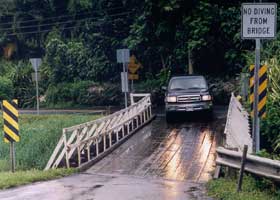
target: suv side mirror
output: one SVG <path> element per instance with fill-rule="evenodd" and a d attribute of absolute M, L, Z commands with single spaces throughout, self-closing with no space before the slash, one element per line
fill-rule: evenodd
<path fill-rule="evenodd" d="M 167 90 L 167 87 L 166 86 L 162 86 L 161 89 L 165 91 Z"/>

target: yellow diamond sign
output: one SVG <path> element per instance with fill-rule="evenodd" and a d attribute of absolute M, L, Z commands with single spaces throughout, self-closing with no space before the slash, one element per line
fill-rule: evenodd
<path fill-rule="evenodd" d="M 130 73 L 135 74 L 140 67 L 141 67 L 141 63 L 139 63 L 134 55 L 133 54 L 130 58 L 130 61 L 128 65 L 128 69 Z"/>

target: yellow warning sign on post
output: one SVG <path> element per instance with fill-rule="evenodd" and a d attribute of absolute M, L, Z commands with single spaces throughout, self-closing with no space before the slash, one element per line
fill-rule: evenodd
<path fill-rule="evenodd" d="M 266 110 L 267 92 L 267 85 L 268 81 L 267 74 L 267 65 L 262 65 L 259 70 L 259 79 L 258 96 L 259 100 L 258 105 L 258 109 L 259 117 L 260 117 L 264 118 L 266 114 Z M 251 111 L 251 116 L 253 116 L 253 112 L 254 94 L 254 65 L 251 65 L 250 68 L 250 99 L 249 97 L 252 113 Z"/>
<path fill-rule="evenodd" d="M 129 80 L 138 80 L 139 78 L 139 74 L 138 76 L 137 71 L 140 70 L 138 69 L 142 67 L 141 63 L 137 61 L 136 57 L 133 54 L 130 58 L 130 61 L 128 65 L 129 74 L 128 77 Z"/>
<path fill-rule="evenodd" d="M 139 63 L 134 55 L 133 54 L 130 58 L 130 61 L 128 65 L 128 69 L 130 73 L 135 74 L 141 66 L 141 63 Z"/>
<path fill-rule="evenodd" d="M 4 128 L 4 142 L 9 143 L 15 142 L 19 142 L 20 140 L 19 131 L 18 116 L 19 118 L 18 109 L 18 101 L 16 100 L 9 101 L 5 100 L 3 102 L 3 110 Z"/>

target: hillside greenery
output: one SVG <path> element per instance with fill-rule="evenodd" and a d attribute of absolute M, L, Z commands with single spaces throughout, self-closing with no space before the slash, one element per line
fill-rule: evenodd
<path fill-rule="evenodd" d="M 190 1 L 174 0 L 151 0 L 147 1 L 137 0 L 116 1 L 112 0 L 85 0 L 81 1 L 71 0 L 61 1 L 51 0 L 47 1 L 35 0 L 6 0 L 6 4 L 0 5 L 0 41 L 2 60 L 0 68 L 5 68 L 0 75 L 2 86 L 0 92 L 0 98 L 20 98 L 20 107 L 34 107 L 35 101 L 34 84 L 31 79 L 32 68 L 27 60 L 32 57 L 40 57 L 44 59 L 41 68 L 40 95 L 45 97 L 47 107 L 67 101 L 71 105 L 119 105 L 121 96 L 120 87 L 120 73 L 123 67 L 116 62 L 116 49 L 123 48 L 129 48 L 143 67 L 139 70 L 140 80 L 135 82 L 137 90 L 160 93 L 159 88 L 165 84 L 172 74 L 188 74 L 189 59 L 193 66 L 195 73 L 206 74 L 215 77 L 227 77 L 226 81 L 235 76 L 246 63 L 246 54 L 253 49 L 253 42 L 240 39 L 240 0 L 235 2 L 211 0 Z M 76 85 L 68 97 L 64 92 L 54 98 L 60 91 L 61 85 Z M 105 95 L 101 96 L 108 88 L 113 88 Z M 85 101 L 80 101 L 80 97 L 89 99 Z"/>

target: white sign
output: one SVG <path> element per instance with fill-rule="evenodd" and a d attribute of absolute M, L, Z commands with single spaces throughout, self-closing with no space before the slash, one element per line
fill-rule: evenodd
<path fill-rule="evenodd" d="M 129 49 L 118 49 L 117 52 L 117 62 L 120 63 L 129 63 L 130 56 L 130 52 Z"/>
<path fill-rule="evenodd" d="M 254 39 L 258 38 L 262 39 L 272 39 L 276 37 L 276 33 L 277 11 L 277 4 L 275 3 L 243 3 L 242 6 L 242 29 L 241 27 L 242 34 L 242 38 L 245 39 Z"/>
<path fill-rule="evenodd" d="M 122 92 L 129 92 L 128 89 L 128 73 L 126 72 L 121 72 L 121 78 L 122 88 Z"/>
<path fill-rule="evenodd" d="M 35 72 L 39 70 L 38 69 L 42 62 L 41 58 L 31 58 L 30 61 L 32 65 L 32 67 L 33 67 Z"/>

